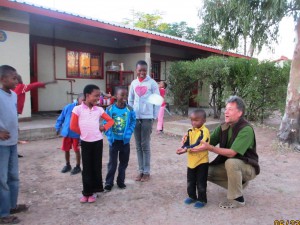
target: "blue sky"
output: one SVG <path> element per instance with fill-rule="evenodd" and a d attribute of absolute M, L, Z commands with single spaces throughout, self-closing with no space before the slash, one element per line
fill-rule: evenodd
<path fill-rule="evenodd" d="M 183 4 L 182 1 L 166 0 L 112 0 L 114 1 L 87 0 L 24 0 L 27 2 L 31 2 L 36 4 L 58 9 L 78 14 L 96 18 L 113 22 L 121 22 L 126 18 L 131 18 L 131 10 L 148 13 L 152 13 L 157 10 L 163 14 L 163 20 L 168 23 L 186 21 L 189 26 L 194 27 L 200 24 L 200 20 L 197 14 L 202 2 L 201 0 L 188 0 L 186 4 Z M 274 50 L 263 49 L 263 50 L 257 57 L 261 59 L 276 59 L 283 55 L 291 59 L 293 55 L 295 35 L 293 22 L 291 18 L 286 18 L 281 22 L 280 29 L 280 35 L 278 39 L 278 44 L 274 45 Z"/>

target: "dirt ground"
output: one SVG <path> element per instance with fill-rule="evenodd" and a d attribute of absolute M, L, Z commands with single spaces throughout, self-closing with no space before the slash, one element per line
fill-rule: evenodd
<path fill-rule="evenodd" d="M 168 225 L 185 224 L 275 224 L 274 220 L 300 220 L 300 172 L 299 167 L 300 153 L 277 149 L 276 141 L 276 129 L 256 125 L 255 130 L 257 139 L 258 153 L 260 157 L 261 173 L 256 179 L 252 181 L 244 192 L 246 207 L 230 210 L 218 209 L 218 202 L 226 198 L 226 190 L 208 182 L 208 205 L 201 209 L 196 209 L 191 206 L 186 206 L 183 202 L 186 197 L 186 155 L 176 156 L 175 151 L 180 142 L 180 138 L 164 134 L 158 135 L 153 131 L 151 143 L 152 158 L 151 163 L 152 167 L 151 180 L 145 183 L 135 182 L 134 178 L 137 172 L 137 161 L 134 138 L 131 142 L 131 153 L 126 179 L 127 189 L 121 190 L 115 185 L 110 193 L 100 193 L 96 203 L 90 204 L 80 204 L 79 199 L 82 188 L 81 175 L 73 175 L 59 173 L 64 164 L 64 157 L 62 151 L 58 149 L 61 144 L 61 138 L 31 142 L 19 146 L 19 152 L 25 156 L 20 159 L 20 189 L 19 202 L 29 204 L 30 208 L 28 212 L 19 214 L 21 224 L 30 225 L 79 225 L 102 224 L 159 224 Z M 104 142 L 103 167 L 103 177 L 105 178 L 108 159 L 108 148 L 106 138 Z M 71 164 L 75 164 L 75 158 L 72 151 Z"/>

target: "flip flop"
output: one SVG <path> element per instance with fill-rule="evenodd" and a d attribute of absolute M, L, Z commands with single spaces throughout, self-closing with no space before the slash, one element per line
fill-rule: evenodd
<path fill-rule="evenodd" d="M 234 200 L 228 200 L 223 202 L 222 201 L 219 205 L 219 208 L 224 209 L 230 209 L 237 208 L 245 206 L 245 202 L 241 202 Z"/>

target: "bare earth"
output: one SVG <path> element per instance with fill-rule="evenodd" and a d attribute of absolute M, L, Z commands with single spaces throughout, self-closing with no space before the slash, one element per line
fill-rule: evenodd
<path fill-rule="evenodd" d="M 134 138 L 131 143 L 131 154 L 126 179 L 127 189 L 121 190 L 115 185 L 111 193 L 100 193 L 97 202 L 92 204 L 80 204 L 79 199 L 82 188 L 81 175 L 62 174 L 60 171 L 64 164 L 64 157 L 62 151 L 58 149 L 61 144 L 61 138 L 32 142 L 19 146 L 19 152 L 25 156 L 20 161 L 20 176 L 21 182 L 19 202 L 29 204 L 30 208 L 28 212 L 19 214 L 21 224 L 30 225 L 56 225 L 121 224 L 162 224 L 166 225 L 185 224 L 274 224 L 274 220 L 300 220 L 300 172 L 299 167 L 300 153 L 288 151 L 278 151 L 276 143 L 276 129 L 261 127 L 255 127 L 260 159 L 261 173 L 256 179 L 252 181 L 244 192 L 246 207 L 230 210 L 218 209 L 218 203 L 226 197 L 226 190 L 208 182 L 208 205 L 201 209 L 196 209 L 191 206 L 186 206 L 183 202 L 186 197 L 186 155 L 177 156 L 174 152 L 179 145 L 180 138 L 164 134 L 159 136 L 153 131 L 151 143 L 152 151 L 152 168 L 151 179 L 148 183 L 135 182 L 134 178 L 136 174 L 137 163 Z M 103 165 L 103 177 L 105 178 L 108 159 L 108 146 L 105 138 L 104 144 Z M 71 162 L 74 166 L 75 158 L 73 152 Z"/>

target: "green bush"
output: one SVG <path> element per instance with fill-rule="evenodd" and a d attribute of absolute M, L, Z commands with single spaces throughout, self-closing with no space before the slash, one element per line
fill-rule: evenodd
<path fill-rule="evenodd" d="M 225 105 L 226 99 L 231 95 L 237 95 L 243 98 L 246 104 L 247 109 L 246 116 L 248 120 L 259 120 L 263 122 L 264 118 L 275 110 L 284 110 L 285 102 L 290 67 L 290 63 L 286 63 L 282 68 L 274 63 L 265 61 L 259 62 L 255 59 L 228 58 L 216 56 L 212 56 L 207 58 L 201 59 L 194 61 L 184 61 L 176 62 L 171 65 L 170 74 L 168 78 L 170 83 L 170 90 L 174 98 L 174 105 L 183 115 L 187 115 L 189 99 L 193 87 L 200 83 L 208 83 L 211 89 L 209 103 L 214 112 L 214 117 L 219 118 L 221 114 L 221 110 Z"/>

